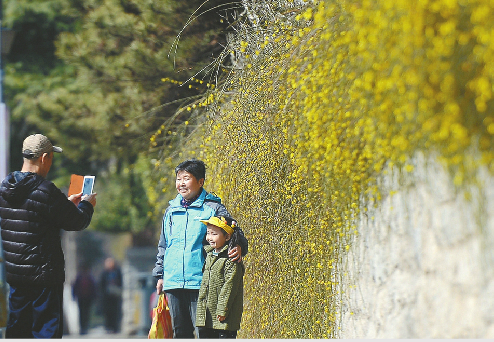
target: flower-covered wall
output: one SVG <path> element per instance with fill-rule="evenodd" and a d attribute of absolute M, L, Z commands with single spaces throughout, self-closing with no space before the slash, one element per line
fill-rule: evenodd
<path fill-rule="evenodd" d="M 225 63 L 216 66 L 229 76 L 211 88 L 206 98 L 184 109 L 181 113 L 198 113 L 181 125 L 192 133 L 184 136 L 181 153 L 155 163 L 166 175 L 178 159 L 196 157 L 205 160 L 208 166 L 205 188 L 220 195 L 247 235 L 250 248 L 246 259 L 244 320 L 239 338 L 325 338 L 346 336 L 341 332 L 351 318 L 348 295 L 357 285 L 354 275 L 349 273 L 348 261 L 365 262 L 351 256 L 352 248 L 361 243 L 364 221 L 383 205 L 383 201 L 416 177 L 416 155 L 443 168 L 450 181 L 449 186 L 467 199 L 472 196 L 470 187 L 478 186 L 478 170 L 483 167 L 490 176 L 493 170 L 494 144 L 493 86 L 494 82 L 494 20 L 494 4 L 487 0 L 401 0 L 251 1 L 243 0 L 243 16 L 234 19 L 235 32 L 225 50 Z M 396 187 L 383 186 L 390 177 L 397 177 Z M 482 226 L 481 209 L 475 215 Z"/>

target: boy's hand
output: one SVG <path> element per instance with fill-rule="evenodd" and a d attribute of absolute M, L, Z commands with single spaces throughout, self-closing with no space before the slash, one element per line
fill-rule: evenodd
<path fill-rule="evenodd" d="M 219 320 L 221 322 L 225 320 L 227 318 L 225 316 L 217 315 L 218 322 Z"/>
<path fill-rule="evenodd" d="M 228 251 L 228 255 L 231 260 L 233 261 L 242 262 L 241 249 L 240 245 L 236 245 L 236 247 L 234 247 Z"/>

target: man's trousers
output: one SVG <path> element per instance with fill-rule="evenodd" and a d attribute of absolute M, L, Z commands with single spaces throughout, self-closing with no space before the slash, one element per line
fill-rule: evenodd
<path fill-rule="evenodd" d="M 174 338 L 191 338 L 198 337 L 198 331 L 195 326 L 197 305 L 199 290 L 182 289 L 165 290 L 167 296 L 174 334 Z"/>
<path fill-rule="evenodd" d="M 47 288 L 37 288 L 36 286 L 22 287 L 10 287 L 9 307 L 10 311 L 6 332 L 6 338 L 62 338 L 63 332 L 63 283 L 59 286 Z"/>

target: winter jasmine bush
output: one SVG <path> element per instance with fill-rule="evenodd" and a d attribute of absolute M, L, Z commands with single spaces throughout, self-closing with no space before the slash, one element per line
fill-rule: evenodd
<path fill-rule="evenodd" d="M 182 109 L 190 118 L 175 131 L 182 132 L 181 149 L 175 154 L 165 153 L 156 166 L 162 173 L 175 162 L 174 158 L 201 157 L 208 166 L 208 187 L 222 197 L 239 221 L 249 239 L 250 250 L 246 260 L 244 320 L 238 337 L 253 338 L 323 338 L 338 337 L 343 292 L 352 285 L 344 276 L 345 253 L 358 234 L 358 216 L 372 206 L 378 206 L 384 191 L 379 181 L 389 170 L 400 170 L 405 177 L 413 175 L 415 154 L 421 153 L 438 159 L 450 170 L 454 184 L 459 188 L 473 181 L 478 167 L 485 166 L 493 172 L 494 144 L 493 87 L 494 81 L 494 25 L 494 4 L 487 0 L 399 0 L 253 1 L 243 0 L 244 14 L 235 21 L 235 29 L 218 67 L 224 76 L 210 86 L 205 97 Z"/>

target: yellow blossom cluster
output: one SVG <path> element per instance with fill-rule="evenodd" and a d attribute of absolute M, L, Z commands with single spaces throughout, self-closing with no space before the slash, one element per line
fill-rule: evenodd
<path fill-rule="evenodd" d="M 335 0 L 296 2 L 279 0 L 271 7 L 261 2 L 245 0 L 248 21 L 239 21 L 235 38 L 226 48 L 234 61 L 226 78 L 207 94 L 211 100 L 196 124 L 203 128 L 190 137 L 178 156 L 182 158 L 194 156 L 203 158 L 208 166 L 206 188 L 219 194 L 249 238 L 249 253 L 246 258 L 244 319 L 238 337 L 259 338 L 329 338 L 338 336 L 342 296 L 346 288 L 344 271 L 345 253 L 358 234 L 357 217 L 370 206 L 379 205 L 381 190 L 379 180 L 392 167 L 411 175 L 414 169 L 413 156 L 419 152 L 438 158 L 451 170 L 455 185 L 460 186 L 471 180 L 479 166 L 485 165 L 493 172 L 494 144 L 494 20 L 494 3 L 489 0 Z"/>

